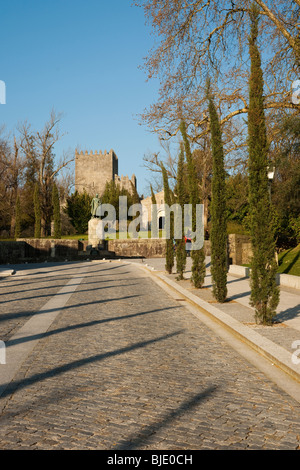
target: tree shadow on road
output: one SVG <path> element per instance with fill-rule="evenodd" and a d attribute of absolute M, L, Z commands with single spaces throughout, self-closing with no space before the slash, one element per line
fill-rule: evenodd
<path fill-rule="evenodd" d="M 138 317 L 172 309 L 176 309 L 179 307 L 176 306 L 172 307 L 166 307 L 132 314 L 113 317 L 105 318 L 88 322 L 72 325 L 62 328 L 51 330 L 38 334 L 32 335 L 25 337 L 13 339 L 9 340 L 5 342 L 7 348 L 14 345 L 42 339 L 43 338 L 53 336 L 57 334 L 63 333 L 67 331 L 76 330 L 89 327 L 98 325 L 100 324 L 113 322 Z"/>
<path fill-rule="evenodd" d="M 2 301 L 0 301 L 0 305 L 3 304 L 9 303 L 10 304 L 13 302 L 18 302 L 31 300 L 35 300 L 41 298 L 47 298 L 51 297 L 52 294 L 47 293 L 47 294 L 34 295 L 30 297 L 17 298 L 13 299 L 9 299 Z M 120 284 L 108 286 L 99 286 L 99 285 L 92 288 L 86 289 L 80 289 L 80 293 L 97 291 L 101 289 L 106 289 L 133 286 L 138 284 L 134 283 L 127 283 L 125 284 Z M 65 292 L 57 292 L 52 295 L 54 296 L 65 295 Z M 65 284 L 61 286 L 58 287 L 64 288 L 67 285 Z M 48 286 L 47 289 L 48 291 Z"/>
<path fill-rule="evenodd" d="M 47 313 L 51 313 L 56 311 L 59 312 L 59 311 L 74 308 L 79 308 L 88 306 L 93 305 L 98 305 L 104 303 L 123 300 L 140 297 L 140 295 L 136 294 L 138 295 L 133 295 L 116 298 L 110 298 L 97 300 L 89 302 L 84 302 L 73 305 L 68 305 L 60 306 L 56 308 L 46 309 L 42 309 L 38 311 L 33 311 L 27 312 L 29 311 L 15 313 L 1 314 L 0 317 L 0 322 L 3 321 L 25 317 L 25 318 L 29 317 L 36 315 L 43 315 Z"/>
<path fill-rule="evenodd" d="M 103 277 L 108 276 L 107 272 L 106 274 L 101 274 L 102 272 L 107 271 L 114 269 L 124 267 L 119 264 L 118 266 L 102 269 L 90 270 L 86 273 L 82 274 L 77 272 L 72 275 L 69 273 L 63 273 L 61 274 L 54 271 L 52 272 L 56 274 L 49 274 L 53 271 L 42 272 L 38 272 L 28 275 L 23 275 L 21 274 L 13 276 L 8 277 L 3 279 L 4 284 L 2 286 L 0 283 L 0 289 L 8 289 L 6 285 L 8 282 L 10 287 L 18 287 L 26 285 L 30 285 L 30 287 L 37 278 L 37 283 L 50 282 L 56 282 L 59 280 L 65 280 L 69 281 L 71 277 L 74 278 L 84 276 L 85 279 L 94 278 L 96 273 L 99 277 Z M 110 273 L 109 272 L 109 276 L 123 276 L 126 274 L 133 274 L 129 271 L 120 271 L 122 272 Z M 109 280 L 108 278 L 107 280 L 99 281 L 97 282 L 108 282 Z M 5 290 L 2 294 L 6 294 Z M 25 280 L 26 282 L 21 282 Z"/>
<path fill-rule="evenodd" d="M 148 441 L 163 428 L 165 427 L 188 412 L 192 411 L 195 408 L 204 400 L 215 392 L 218 386 L 212 386 L 197 394 L 193 396 L 181 404 L 178 408 L 167 413 L 158 421 L 148 425 L 138 433 L 121 441 L 118 445 L 114 446 L 114 449 L 119 450 L 131 450 L 141 448 L 149 445 Z"/>
<path fill-rule="evenodd" d="M 32 375 L 26 378 L 5 384 L 0 387 L 2 390 L 2 394 L 0 391 L 0 397 L 4 398 L 12 394 L 16 390 L 26 388 L 33 384 L 47 379 L 51 377 L 59 376 L 71 370 L 78 369 L 87 365 L 130 352 L 168 339 L 181 334 L 185 331 L 183 330 L 179 330 L 172 333 L 167 334 L 150 340 L 142 341 L 133 344 L 116 350 L 95 355 L 81 359 L 79 359 L 61 366 L 55 367 L 45 372 Z"/>
<path fill-rule="evenodd" d="M 287 320 L 293 319 L 299 316 L 300 316 L 300 305 L 295 305 L 297 306 L 293 307 L 287 309 L 283 311 L 278 313 L 276 317 L 276 320 L 283 322 Z"/>
<path fill-rule="evenodd" d="M 228 296 L 228 300 L 234 300 L 245 297 L 250 296 L 251 292 L 252 291 L 246 291 L 248 292 L 243 292 L 236 294 L 235 294 Z"/>

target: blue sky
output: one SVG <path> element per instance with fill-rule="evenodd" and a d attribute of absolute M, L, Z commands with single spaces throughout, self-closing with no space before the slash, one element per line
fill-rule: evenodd
<path fill-rule="evenodd" d="M 137 175 L 139 194 L 146 192 L 150 175 L 143 165 L 143 156 L 159 149 L 158 139 L 145 126 L 141 126 L 138 115 L 156 99 L 158 87 L 156 82 L 147 82 L 145 72 L 139 69 L 154 40 L 150 30 L 145 24 L 143 9 L 132 6 L 132 0 L 8 0 L 1 3 L 1 56 L 0 77 L 6 84 L 6 105 L 0 105 L 0 126 L 4 124 L 7 132 L 13 133 L 17 125 L 26 121 L 36 130 L 40 130 L 49 118 L 52 109 L 64 114 L 59 128 L 64 135 L 54 149 L 58 157 L 65 151 L 74 151 L 76 147 L 82 150 L 115 150 L 119 159 L 119 174 Z"/>

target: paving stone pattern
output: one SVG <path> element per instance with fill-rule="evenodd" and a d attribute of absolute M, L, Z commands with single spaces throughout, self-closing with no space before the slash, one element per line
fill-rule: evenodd
<path fill-rule="evenodd" d="M 97 449 L 101 450 L 142 449 L 160 450 L 225 449 L 297 449 L 300 443 L 300 408 L 298 403 L 284 393 L 195 317 L 177 301 L 168 297 L 151 278 L 135 266 L 113 263 L 91 263 L 86 276 L 33 352 L 23 364 L 13 382 L 0 399 L 0 449 Z M 69 271 L 58 271 L 56 277 L 43 275 L 42 279 L 23 277 L 18 285 L 15 277 L 0 282 L 0 288 L 5 285 L 6 293 L 2 289 L 0 323 L 5 326 L 5 340 L 18 326 L 13 314 L 21 321 L 39 308 L 77 271 L 75 267 Z M 8 302 L 17 294 L 17 303 Z"/>

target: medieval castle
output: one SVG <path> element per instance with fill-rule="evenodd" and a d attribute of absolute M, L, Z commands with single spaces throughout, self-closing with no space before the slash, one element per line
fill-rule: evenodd
<path fill-rule="evenodd" d="M 97 150 L 94 154 L 92 151 L 90 153 L 81 151 L 79 154 L 76 150 L 75 157 L 75 188 L 79 193 L 86 192 L 92 195 L 98 194 L 100 197 L 103 193 L 107 182 L 115 181 L 122 189 L 125 189 L 131 193 L 134 186 L 136 189 L 136 178 L 134 174 L 130 180 L 128 176 L 118 176 L 118 158 L 113 150 L 106 151 L 102 154 L 101 149 L 98 154 Z"/>

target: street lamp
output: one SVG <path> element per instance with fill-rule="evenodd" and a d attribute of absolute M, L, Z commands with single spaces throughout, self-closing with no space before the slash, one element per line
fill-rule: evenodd
<path fill-rule="evenodd" d="M 267 170 L 268 171 L 267 175 L 268 177 L 269 187 L 269 191 L 270 203 L 271 201 L 271 188 L 272 182 L 274 178 L 275 174 L 275 167 L 273 167 L 269 166 Z"/>
<path fill-rule="evenodd" d="M 271 190 L 272 182 L 274 178 L 275 174 L 275 167 L 273 167 L 269 166 L 267 169 L 268 173 L 267 172 L 268 179 L 269 193 L 270 205 L 271 203 Z M 278 266 L 278 254 L 276 248 L 275 249 L 275 259 Z"/>

